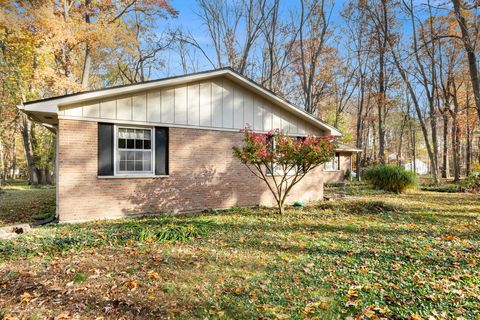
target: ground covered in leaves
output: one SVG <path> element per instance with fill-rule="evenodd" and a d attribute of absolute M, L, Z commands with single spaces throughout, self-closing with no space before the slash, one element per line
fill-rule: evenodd
<path fill-rule="evenodd" d="M 167 217 L 43 227 L 14 240 L 0 242 L 0 314 L 6 319 L 25 318 L 140 319 L 177 318 L 294 319 L 308 318 L 327 319 L 479 319 L 480 312 L 480 196 L 467 194 L 417 191 L 406 195 L 364 194 L 356 198 L 326 202 L 304 208 L 289 209 L 285 215 L 279 216 L 269 209 L 234 209 L 223 212 L 173 218 Z"/>
<path fill-rule="evenodd" d="M 8 180 L 6 186 L 0 188 L 0 227 L 7 225 L 21 223 L 30 223 L 45 219 L 55 214 L 55 187 L 49 186 L 28 186 L 24 180 Z"/>

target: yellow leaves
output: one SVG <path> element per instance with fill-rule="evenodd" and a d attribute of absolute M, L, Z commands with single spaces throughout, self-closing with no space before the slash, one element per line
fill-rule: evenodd
<path fill-rule="evenodd" d="M 32 297 L 28 292 L 24 292 L 21 296 L 21 300 L 20 303 L 24 303 L 26 304 L 30 302 Z"/>
<path fill-rule="evenodd" d="M 411 320 L 423 320 L 423 319 L 420 315 L 416 314 L 414 314 L 411 316 Z"/>
<path fill-rule="evenodd" d="M 452 235 L 446 235 L 448 236 L 444 236 L 443 235 L 442 240 L 447 241 L 454 241 L 456 238 Z"/>
<path fill-rule="evenodd" d="M 244 287 L 238 287 L 234 289 L 235 294 L 239 295 L 246 290 L 245 289 Z"/>
<path fill-rule="evenodd" d="M 379 306 L 373 305 L 372 305 L 367 308 L 363 310 L 362 309 L 362 313 L 366 318 L 381 319 L 385 319 L 385 315 L 391 312 L 390 311 L 387 306 L 383 308 Z"/>
<path fill-rule="evenodd" d="M 358 292 L 356 287 L 350 287 L 347 293 L 347 298 L 350 299 L 358 297 Z"/>
<path fill-rule="evenodd" d="M 328 305 L 326 302 L 320 301 L 322 302 L 318 302 L 308 303 L 305 307 L 303 311 L 306 314 L 312 314 L 316 312 L 319 309 L 325 310 L 328 309 Z"/>
<path fill-rule="evenodd" d="M 153 280 L 159 280 L 160 278 L 159 274 L 157 272 L 153 271 L 149 271 L 147 274 L 148 277 Z"/>

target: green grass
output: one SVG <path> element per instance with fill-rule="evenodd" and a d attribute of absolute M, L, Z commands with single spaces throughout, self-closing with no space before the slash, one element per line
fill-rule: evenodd
<path fill-rule="evenodd" d="M 49 186 L 30 186 L 23 180 L 9 180 L 4 188 L 0 189 L 0 226 L 21 223 L 30 223 L 47 218 L 51 216 L 55 215 L 55 187 Z"/>
<path fill-rule="evenodd" d="M 298 208 L 289 208 L 285 215 L 279 216 L 270 209 L 234 209 L 209 214 L 124 220 L 43 227 L 13 240 L 0 242 L 0 306 L 8 309 L 3 314 L 27 318 L 33 314 L 40 318 L 57 316 L 64 312 L 83 318 L 173 318 L 295 319 L 312 318 L 323 319 L 366 318 L 421 319 L 478 319 L 480 312 L 480 198 L 470 194 L 414 191 L 406 194 L 371 194 L 352 199 L 325 202 Z"/>

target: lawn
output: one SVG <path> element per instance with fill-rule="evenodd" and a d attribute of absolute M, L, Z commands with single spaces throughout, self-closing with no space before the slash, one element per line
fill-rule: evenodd
<path fill-rule="evenodd" d="M 92 319 L 156 319 L 160 318 L 201 319 L 233 318 L 238 319 L 298 319 L 305 318 L 328 319 L 480 319 L 480 196 L 467 194 L 415 191 L 405 195 L 382 194 L 365 192 L 355 198 L 325 202 L 303 208 L 291 208 L 281 217 L 269 209 L 246 209 L 236 208 L 226 211 L 187 216 L 121 220 L 73 225 L 45 226 L 13 240 L 0 242 L 0 313 L 6 318 L 44 319 L 54 317 Z"/>
<path fill-rule="evenodd" d="M 36 221 L 45 219 L 55 214 L 55 187 L 49 186 L 28 186 L 24 180 L 8 180 L 6 186 L 0 189 L 0 227 L 6 225 L 21 223 L 31 223 Z"/>

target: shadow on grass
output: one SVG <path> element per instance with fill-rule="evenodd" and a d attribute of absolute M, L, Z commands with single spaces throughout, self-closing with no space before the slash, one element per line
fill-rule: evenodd
<path fill-rule="evenodd" d="M 213 222 L 189 218 L 178 218 L 165 217 L 156 219 L 132 219 L 111 223 L 102 222 L 70 225 L 64 225 L 50 226 L 39 230 L 35 233 L 26 234 L 10 241 L 0 241 L 0 262 L 15 259 L 37 255 L 41 253 L 53 255 L 70 250 L 80 250 L 108 245 L 109 246 L 122 245 L 130 241 L 151 242 L 185 242 L 204 236 L 216 226 Z"/>

